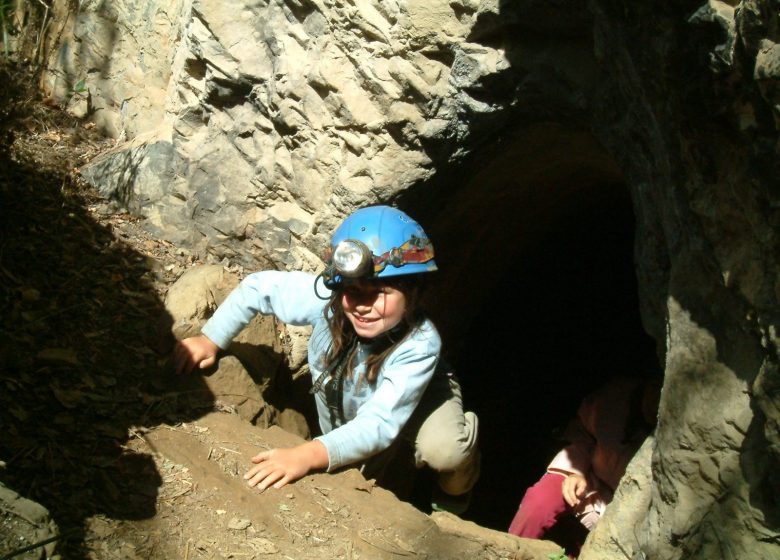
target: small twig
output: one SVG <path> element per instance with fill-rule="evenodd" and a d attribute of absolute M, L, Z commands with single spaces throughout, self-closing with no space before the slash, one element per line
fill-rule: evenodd
<path fill-rule="evenodd" d="M 619 548 L 620 552 L 629 560 L 633 559 L 632 558 L 632 557 L 626 550 L 622 545 L 614 536 L 610 536 L 610 541 Z"/>
<path fill-rule="evenodd" d="M 43 51 L 44 38 L 45 30 L 47 23 L 47 19 L 50 7 L 42 0 L 38 0 L 41 5 L 43 5 L 45 9 L 40 31 L 36 40 L 36 56 L 40 56 Z"/>
<path fill-rule="evenodd" d="M 305 542 L 305 537 L 300 533 L 292 529 L 289 523 L 284 520 L 283 517 L 278 514 L 274 514 L 274 518 L 278 520 L 280 524 L 291 536 L 292 541 L 294 544 L 296 536 L 300 540 L 304 540 Z"/>
<path fill-rule="evenodd" d="M 148 443 L 148 442 L 144 433 L 139 432 L 135 427 L 131 427 L 127 429 L 129 430 L 128 431 L 131 436 Z"/>
<path fill-rule="evenodd" d="M 0 271 L 2 271 L 5 275 L 16 283 L 22 286 L 23 282 L 16 277 L 1 264 L 0 265 Z"/>
<path fill-rule="evenodd" d="M 26 326 L 34 325 L 40 322 L 73 310 L 83 306 L 82 302 L 74 305 L 59 309 L 40 317 L 34 319 L 28 322 Z"/>
<path fill-rule="evenodd" d="M 14 550 L 0 558 L 0 560 L 7 560 L 24 553 L 46 545 L 47 544 L 57 541 L 75 532 L 75 528 L 61 534 L 51 537 L 30 545 Z"/>
<path fill-rule="evenodd" d="M 234 450 L 220 446 L 217 446 L 218 448 L 228 452 L 234 453 L 240 455 L 242 455 L 243 454 L 239 451 Z"/>
<path fill-rule="evenodd" d="M 365 542 L 374 547 L 380 550 L 394 554 L 405 556 L 409 556 L 413 555 L 413 552 L 408 551 L 393 543 L 389 541 L 381 535 L 377 536 L 384 541 L 388 545 L 395 548 L 395 550 L 380 545 L 374 542 L 369 541 L 367 538 L 362 535 L 362 532 L 358 532 L 358 537 Z"/>
<path fill-rule="evenodd" d="M 6 462 L 6 466 L 7 466 L 15 462 L 15 461 L 23 459 L 29 455 L 38 448 L 33 445 L 26 448 L 22 448 L 17 454 L 13 456 Z"/>
<path fill-rule="evenodd" d="M 161 501 L 170 501 L 183 495 L 186 494 L 192 490 L 193 486 L 192 484 L 187 482 L 188 481 L 182 481 L 186 484 L 190 484 L 190 486 L 172 495 L 167 497 L 161 498 Z"/>
<path fill-rule="evenodd" d="M 60 536 L 55 536 L 25 547 L 17 549 L 4 556 L 0 558 L 0 560 L 7 560 L 11 558 L 45 545 L 60 539 Z"/>
<path fill-rule="evenodd" d="M 182 430 L 168 425 L 166 424 L 161 424 L 160 427 L 173 431 L 188 434 L 190 433 L 185 430 Z"/>
<path fill-rule="evenodd" d="M 265 402 L 261 399 L 260 399 L 246 395 L 233 393 L 217 393 L 213 396 L 218 397 L 240 397 L 260 403 Z"/>

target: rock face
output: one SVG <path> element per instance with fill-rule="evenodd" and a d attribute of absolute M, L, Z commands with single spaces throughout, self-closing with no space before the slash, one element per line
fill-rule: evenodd
<path fill-rule="evenodd" d="M 359 205 L 389 200 L 409 209 L 434 232 L 450 271 L 440 283 L 462 312 L 441 327 L 457 341 L 464 316 L 481 305 L 484 291 L 460 280 L 480 269 L 479 287 L 491 286 L 554 221 L 612 198 L 616 186 L 630 190 L 636 222 L 635 257 L 643 323 L 657 343 L 665 373 L 657 434 L 634 463 L 604 528 L 592 535 L 580 558 L 752 558 L 778 557 L 779 491 L 777 473 L 779 447 L 780 197 L 778 146 L 780 56 L 777 5 L 767 1 L 670 3 L 593 1 L 589 3 L 486 0 L 369 1 L 267 0 L 259 2 L 194 0 L 175 2 L 80 2 L 79 13 L 69 13 L 65 1 L 57 1 L 45 88 L 73 110 L 89 116 L 118 140 L 117 147 L 81 170 L 108 197 L 146 217 L 150 228 L 172 241 L 255 267 L 316 269 L 329 231 L 340 218 Z M 641 513 L 618 504 L 644 504 Z"/>
<path fill-rule="evenodd" d="M 0 545 L 9 558 L 15 556 L 20 555 L 27 551 L 25 558 L 54 558 L 55 542 L 59 537 L 59 531 L 56 523 L 52 520 L 48 510 L 40 504 L 25 498 L 3 484 L 0 484 L 0 526 L 2 530 L 0 540 Z"/>

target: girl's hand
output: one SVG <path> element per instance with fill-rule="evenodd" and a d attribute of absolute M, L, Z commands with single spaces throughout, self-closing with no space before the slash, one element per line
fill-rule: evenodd
<path fill-rule="evenodd" d="M 251 459 L 255 465 L 243 476 L 249 486 L 263 491 L 272 485 L 277 489 L 306 475 L 310 470 L 327 467 L 328 463 L 328 455 L 325 446 L 317 440 L 313 440 L 304 444 L 291 448 L 284 449 L 280 448 L 260 453 Z"/>
<path fill-rule="evenodd" d="M 577 474 L 571 474 L 564 479 L 562 486 L 562 492 L 565 500 L 572 508 L 579 504 L 582 497 L 584 497 L 588 489 L 588 484 L 586 479 L 583 475 Z"/>
<path fill-rule="evenodd" d="M 204 335 L 198 335 L 177 342 L 174 348 L 173 357 L 174 368 L 177 374 L 189 374 L 196 366 L 201 369 L 207 368 L 215 363 L 219 347 Z"/>

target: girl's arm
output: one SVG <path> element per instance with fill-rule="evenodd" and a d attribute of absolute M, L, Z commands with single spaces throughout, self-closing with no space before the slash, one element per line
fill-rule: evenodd
<path fill-rule="evenodd" d="M 219 349 L 226 349 L 234 337 L 258 314 L 273 314 L 286 323 L 300 325 L 312 323 L 323 314 L 324 302 L 314 293 L 316 276 L 300 272 L 263 271 L 247 276 L 218 308 L 210 320 L 204 325 L 201 335 L 185 339 L 176 343 L 173 354 L 173 366 L 177 373 L 188 373 L 197 368 L 204 369 L 214 364 Z M 321 291 L 328 292 L 322 286 Z"/>
<path fill-rule="evenodd" d="M 328 471 L 364 460 L 388 448 L 395 440 L 418 404 L 433 375 L 439 357 L 441 341 L 433 326 L 429 324 L 402 344 L 388 359 L 382 370 L 382 378 L 374 394 L 361 406 L 352 420 L 328 433 L 317 438 L 328 451 Z"/>
<path fill-rule="evenodd" d="M 223 302 L 204 326 L 202 332 L 221 349 L 226 349 L 232 340 L 257 314 L 274 315 L 283 322 L 295 325 L 310 324 L 321 316 L 326 302 L 316 296 L 314 285 L 316 277 L 308 273 L 298 272 L 264 271 L 249 275 L 240 284 Z M 328 291 L 321 287 L 319 288 L 326 296 Z"/>

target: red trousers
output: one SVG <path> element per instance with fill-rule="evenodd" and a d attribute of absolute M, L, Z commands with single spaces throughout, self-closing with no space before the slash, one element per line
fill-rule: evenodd
<path fill-rule="evenodd" d="M 562 484 L 565 478 L 561 475 L 546 473 L 539 481 L 527 490 L 511 523 L 508 532 L 517 536 L 529 538 L 540 538 L 555 525 L 559 518 L 569 510 L 569 506 L 565 501 L 562 494 Z"/>
<path fill-rule="evenodd" d="M 556 542 L 566 549 L 569 558 L 576 558 L 585 539 L 587 532 L 581 524 L 571 515 L 572 511 L 564 499 L 562 493 L 563 475 L 546 473 L 539 481 L 527 490 L 511 523 L 508 532 L 517 536 L 528 538 L 543 538 Z"/>

